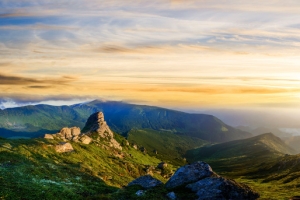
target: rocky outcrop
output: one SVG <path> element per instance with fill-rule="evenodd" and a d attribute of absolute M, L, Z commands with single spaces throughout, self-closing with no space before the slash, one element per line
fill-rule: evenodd
<path fill-rule="evenodd" d="M 89 144 L 92 142 L 92 138 L 84 134 L 81 134 L 81 131 L 79 127 L 75 127 L 67 128 L 69 127 L 65 127 L 61 129 L 60 132 L 59 132 L 55 134 L 45 134 L 44 137 L 46 139 L 52 139 L 57 138 L 62 140 L 66 142 L 68 141 L 79 142 L 80 142 L 84 144 Z"/>
<path fill-rule="evenodd" d="M 190 165 L 186 165 L 178 169 L 174 174 L 169 180 L 166 184 L 166 188 L 171 189 L 179 187 L 187 184 L 192 183 L 207 177 L 211 177 L 214 173 L 213 173 L 212 169 L 207 163 L 199 161 L 200 162 L 196 162 Z"/>
<path fill-rule="evenodd" d="M 83 130 L 86 134 L 90 134 L 97 133 L 99 137 L 98 138 L 99 140 L 104 142 L 108 144 L 109 146 L 117 149 L 122 150 L 122 148 L 118 142 L 114 139 L 114 133 L 112 132 L 104 119 L 104 115 L 102 112 L 98 112 L 93 114 L 89 117 Z"/>
<path fill-rule="evenodd" d="M 78 140 L 78 138 L 81 133 L 80 128 L 78 127 L 73 127 L 69 128 L 65 127 L 66 128 L 62 128 L 59 133 L 58 133 L 54 135 L 64 140 L 74 141 Z"/>
<path fill-rule="evenodd" d="M 71 144 L 66 142 L 63 142 L 55 146 L 56 153 L 57 152 L 61 153 L 70 152 L 74 151 L 74 150 Z"/>
<path fill-rule="evenodd" d="M 46 139 L 54 139 L 54 138 L 52 134 L 45 134 L 44 137 Z"/>
<path fill-rule="evenodd" d="M 214 199 L 225 200 L 229 199 L 252 200 L 256 199 L 260 196 L 257 193 L 253 192 L 251 188 L 244 184 L 240 184 L 236 182 L 233 180 L 226 179 L 221 177 L 209 178 L 210 177 L 203 179 L 194 183 L 187 185 L 186 188 L 190 189 L 194 192 L 195 192 L 198 197 L 198 199 L 196 200 L 207 200 Z"/>
<path fill-rule="evenodd" d="M 145 193 L 145 191 L 143 190 L 139 190 L 134 194 L 137 194 L 135 195 L 139 197 L 144 195 Z"/>
<path fill-rule="evenodd" d="M 79 140 L 80 141 L 84 144 L 90 144 L 92 142 L 92 138 L 90 138 L 90 137 L 86 135 L 82 135 Z"/>
<path fill-rule="evenodd" d="M 145 176 L 140 177 L 129 183 L 128 186 L 137 185 L 138 185 L 144 188 L 144 189 L 148 189 L 153 188 L 159 186 L 163 184 L 162 182 L 156 179 L 149 175 L 145 175 Z"/>
<path fill-rule="evenodd" d="M 145 147 L 141 147 L 139 148 L 142 153 L 146 154 L 147 152 L 146 148 Z"/>
<path fill-rule="evenodd" d="M 171 200 L 176 200 L 177 198 L 175 193 L 174 192 L 170 192 L 165 196 L 169 197 L 167 198 Z"/>
<path fill-rule="evenodd" d="M 166 162 L 163 162 L 159 163 L 157 167 L 158 169 L 162 169 L 162 170 L 166 168 L 167 168 L 168 164 Z"/>
<path fill-rule="evenodd" d="M 235 199 L 244 200 L 254 200 L 259 198 L 259 194 L 246 185 L 232 180 L 221 177 L 212 171 L 211 167 L 205 162 L 198 161 L 192 164 L 186 165 L 178 169 L 165 185 L 166 189 L 170 191 L 165 197 L 172 200 L 177 199 L 185 199 L 208 200 L 214 199 L 223 200 Z M 147 192 L 154 192 L 155 194 L 155 189 L 149 190 L 147 189 L 162 185 L 162 183 L 148 175 L 147 176 L 143 176 L 135 180 L 128 184 L 128 186 L 135 185 L 139 185 L 143 187 Z M 182 191 L 186 191 L 184 193 L 185 196 L 182 196 Z"/>

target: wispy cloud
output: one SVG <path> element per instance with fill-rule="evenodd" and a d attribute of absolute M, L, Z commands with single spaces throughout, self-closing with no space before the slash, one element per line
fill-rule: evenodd
<path fill-rule="evenodd" d="M 63 76 L 59 78 L 31 78 L 18 76 L 10 75 L 0 74 L 0 85 L 21 85 L 40 84 L 61 85 L 65 85 L 76 80 L 76 78 L 75 77 L 67 76 Z M 37 86 L 40 87 L 46 87 L 44 86 Z M 37 87 L 35 86 L 29 86 L 32 87 Z"/>
<path fill-rule="evenodd" d="M 107 0 L 74 1 L 2 0 L 0 4 L 0 66 L 1 70 L 0 79 L 1 95 L 6 96 L 9 90 L 21 94 L 34 94 L 38 91 L 51 96 L 57 93 L 88 95 L 97 94 L 117 99 L 133 99 L 130 92 L 140 101 L 150 101 L 146 98 L 153 98 L 157 102 L 177 102 L 183 104 L 186 94 L 191 104 L 220 104 L 233 102 L 243 104 L 262 103 L 294 103 L 299 100 L 300 62 L 300 44 L 299 23 L 294 20 L 300 18 L 300 2 L 292 0 L 278 1 L 212 0 L 155 0 L 151 1 L 137 0 Z M 168 93 L 168 96 L 161 97 L 163 93 Z M 199 103 L 195 99 L 202 99 Z"/>

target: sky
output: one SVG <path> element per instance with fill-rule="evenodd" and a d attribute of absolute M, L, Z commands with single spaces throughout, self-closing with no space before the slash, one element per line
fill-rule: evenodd
<path fill-rule="evenodd" d="M 249 1 L 241 0 L 111 0 L 107 1 L 97 0 L 84 1 L 80 0 L 0 0 L 0 100 L 2 108 L 42 102 L 57 104 L 68 104 L 96 99 L 113 100 L 190 110 L 231 108 L 260 109 L 285 109 L 300 110 L 300 1 L 294 0 Z"/>

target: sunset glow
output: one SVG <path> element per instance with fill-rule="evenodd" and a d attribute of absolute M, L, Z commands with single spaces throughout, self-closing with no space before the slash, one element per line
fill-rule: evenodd
<path fill-rule="evenodd" d="M 300 106 L 300 2 L 291 0 L 281 1 L 240 1 L 234 0 L 226 1 L 220 0 L 206 1 L 202 0 L 172 1 L 165 0 L 143 1 L 121 1 L 117 0 L 107 1 L 96 0 L 86 1 L 63 1 L 5 0 L 0 2 L 0 98 L 25 101 L 66 100 L 70 101 L 76 99 L 86 100 L 98 98 L 112 100 L 119 100 L 137 103 L 183 108 L 232 107 L 248 107 L 267 106 L 281 107 Z"/>

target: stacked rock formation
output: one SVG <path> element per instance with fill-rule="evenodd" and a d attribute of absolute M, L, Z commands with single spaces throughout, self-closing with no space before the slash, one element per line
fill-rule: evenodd
<path fill-rule="evenodd" d="M 92 141 L 92 139 L 88 136 L 84 134 L 81 134 L 81 131 L 79 127 L 70 127 L 72 128 L 64 127 L 66 128 L 62 128 L 59 133 L 53 134 L 45 134 L 44 138 L 47 139 L 54 139 L 55 137 L 60 139 L 66 142 L 67 141 L 81 142 L 85 144 L 90 144 Z"/>
<path fill-rule="evenodd" d="M 73 127 L 69 128 L 65 127 L 66 128 L 62 128 L 59 133 L 58 132 L 55 136 L 62 138 L 63 140 L 78 141 L 78 138 L 81 133 L 81 131 L 79 127 Z"/>
<path fill-rule="evenodd" d="M 118 142 L 114 139 L 114 133 L 112 132 L 104 119 L 104 115 L 102 112 L 98 112 L 93 114 L 89 117 L 83 130 L 86 134 L 90 135 L 96 132 L 99 137 L 98 138 L 99 140 L 104 142 L 108 144 L 108 146 L 121 150 L 122 150 L 122 148 Z"/>

